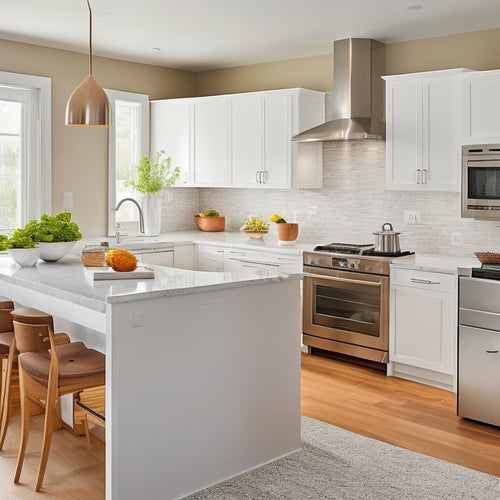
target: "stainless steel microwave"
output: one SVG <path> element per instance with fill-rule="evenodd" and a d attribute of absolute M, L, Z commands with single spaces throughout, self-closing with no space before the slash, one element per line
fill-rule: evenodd
<path fill-rule="evenodd" d="M 500 144 L 494 144 L 490 145 L 468 145 L 462 147 L 462 190 L 461 194 L 462 206 L 462 217 L 469 217 L 477 219 L 494 220 L 500 220 Z"/>

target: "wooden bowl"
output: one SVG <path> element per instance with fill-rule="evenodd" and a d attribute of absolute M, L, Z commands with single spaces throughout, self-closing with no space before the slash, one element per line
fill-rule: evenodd
<path fill-rule="evenodd" d="M 475 252 L 475 254 L 479 261 L 484 264 L 500 264 L 500 254 L 498 253 L 484 252 Z"/>
<path fill-rule="evenodd" d="M 200 217 L 199 215 L 195 215 L 194 218 L 195 223 L 200 231 L 213 232 L 221 232 L 225 230 L 225 216 L 207 217 Z"/>
<path fill-rule="evenodd" d="M 250 238 L 255 239 L 261 239 L 269 232 L 267 231 L 250 231 L 246 230 L 244 231 Z"/>
<path fill-rule="evenodd" d="M 278 240 L 283 241 L 294 241 L 298 236 L 298 223 L 276 223 Z"/>

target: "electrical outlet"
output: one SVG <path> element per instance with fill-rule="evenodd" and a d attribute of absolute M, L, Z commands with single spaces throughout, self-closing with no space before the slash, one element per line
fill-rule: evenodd
<path fill-rule="evenodd" d="M 459 246 L 463 245 L 463 234 L 461 233 L 452 233 L 452 246 Z"/>
<path fill-rule="evenodd" d="M 317 214 L 317 206 L 311 206 L 309 207 L 308 208 L 308 215 L 311 216 L 316 216 Z"/>
<path fill-rule="evenodd" d="M 416 224 L 421 222 L 421 212 L 419 211 L 404 211 L 404 221 L 407 223 L 412 224 Z"/>
<path fill-rule="evenodd" d="M 64 192 L 63 195 L 63 209 L 66 210 L 72 210 L 73 208 L 73 192 Z"/>

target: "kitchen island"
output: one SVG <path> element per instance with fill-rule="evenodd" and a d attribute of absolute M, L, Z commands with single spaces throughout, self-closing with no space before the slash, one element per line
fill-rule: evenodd
<path fill-rule="evenodd" d="M 56 331 L 66 330 L 73 340 L 79 340 L 106 353 L 106 499 L 162 498 L 171 499 L 180 497 L 297 450 L 300 446 L 300 276 L 275 273 L 210 273 L 154 266 L 155 279 L 94 281 L 84 269 L 76 251 L 56 263 L 39 262 L 31 268 L 19 268 L 9 257 L 0 255 L 0 293 L 23 305 L 39 308 L 54 315 Z"/>

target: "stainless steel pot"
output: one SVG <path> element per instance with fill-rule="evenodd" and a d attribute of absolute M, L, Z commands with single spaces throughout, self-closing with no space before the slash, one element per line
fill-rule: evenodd
<path fill-rule="evenodd" d="M 384 223 L 382 226 L 382 230 L 373 233 L 375 236 L 375 245 L 374 252 L 393 253 L 400 253 L 400 245 L 399 236 L 400 232 L 394 231 L 391 223 Z M 385 227 L 388 226 L 388 229 Z"/>

